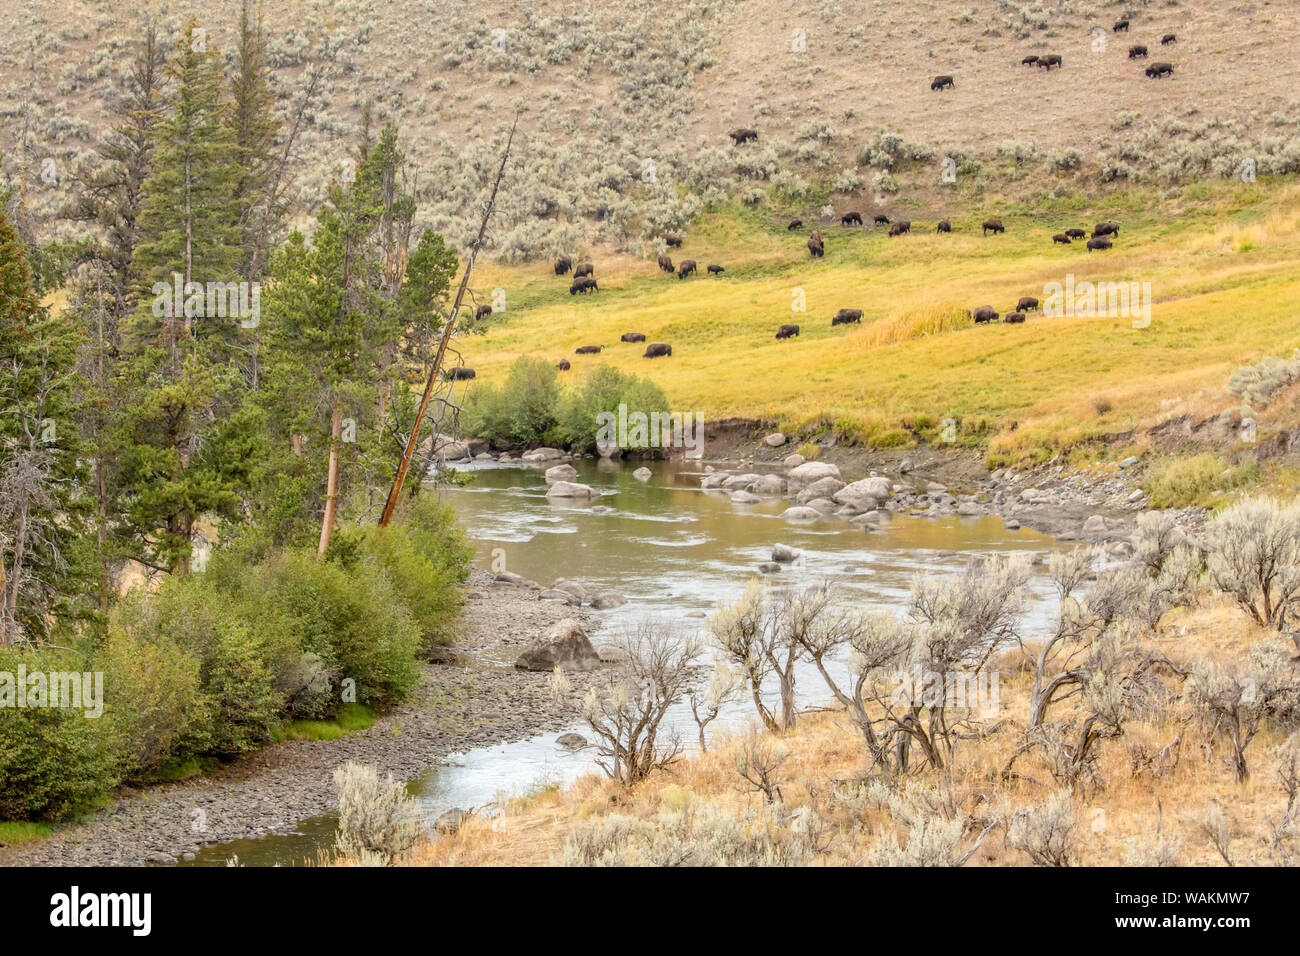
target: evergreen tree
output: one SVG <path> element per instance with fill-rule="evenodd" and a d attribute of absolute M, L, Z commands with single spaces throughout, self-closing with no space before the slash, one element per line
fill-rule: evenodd
<path fill-rule="evenodd" d="M 241 256 L 238 270 L 246 281 L 256 281 L 267 259 L 265 245 L 273 239 L 284 210 L 275 205 L 270 194 L 277 159 L 276 145 L 281 126 L 274 110 L 270 68 L 267 61 L 260 3 L 255 15 L 250 12 L 251 0 L 243 0 L 228 119 L 238 170 L 234 191 L 240 229 Z"/>

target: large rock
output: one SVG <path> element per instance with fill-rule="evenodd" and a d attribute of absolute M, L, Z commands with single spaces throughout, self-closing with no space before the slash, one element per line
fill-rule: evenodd
<path fill-rule="evenodd" d="M 546 447 L 542 447 L 525 452 L 521 456 L 521 460 L 527 462 L 540 462 L 558 460 L 566 457 L 564 452 L 554 448 Z"/>
<path fill-rule="evenodd" d="M 784 467 L 792 469 L 805 463 L 805 458 L 801 455 L 796 453 L 788 456 L 783 460 Z"/>
<path fill-rule="evenodd" d="M 446 461 L 453 461 L 470 457 L 469 444 L 457 440 L 452 436 L 441 434 L 437 434 L 422 442 L 423 449 L 426 453 L 431 450 L 435 458 Z"/>
<path fill-rule="evenodd" d="M 517 573 L 506 571 L 502 571 L 495 574 L 495 581 L 501 583 L 525 587 L 536 587 L 537 585 L 532 581 Z"/>
<path fill-rule="evenodd" d="M 571 606 L 577 606 L 581 603 L 573 597 L 569 592 L 552 588 L 543 590 L 539 595 L 540 600 L 552 601 L 567 604 Z"/>
<path fill-rule="evenodd" d="M 1107 524 L 1104 516 L 1097 514 L 1093 514 L 1084 521 L 1082 525 L 1081 532 L 1085 535 L 1104 534 L 1107 530 Z"/>
<path fill-rule="evenodd" d="M 836 465 L 824 462 L 806 462 L 797 466 L 790 471 L 788 478 L 791 489 L 800 488 L 826 477 L 841 479 L 840 471 Z"/>
<path fill-rule="evenodd" d="M 814 508 L 806 506 L 796 506 L 788 509 L 780 516 L 787 521 L 808 521 L 817 520 L 821 518 L 823 514 Z"/>
<path fill-rule="evenodd" d="M 574 467 L 566 463 L 553 466 L 547 469 L 545 473 L 545 479 L 548 485 L 560 481 L 572 482 L 577 480 L 577 472 Z"/>
<path fill-rule="evenodd" d="M 784 544 L 778 544 L 773 547 L 771 555 L 771 559 L 776 562 L 787 563 L 795 561 L 800 553 L 794 549 Z"/>
<path fill-rule="evenodd" d="M 761 501 L 760 497 L 746 490 L 739 490 L 731 493 L 730 499 L 733 503 L 740 504 L 752 504 Z"/>
<path fill-rule="evenodd" d="M 551 485 L 546 494 L 547 498 L 589 498 L 599 496 L 599 492 L 587 485 L 566 481 L 557 481 Z"/>
<path fill-rule="evenodd" d="M 576 601 L 580 603 L 586 599 L 586 590 L 580 583 L 561 578 L 556 580 L 552 586 L 555 589 L 567 592 L 573 596 Z"/>
<path fill-rule="evenodd" d="M 778 432 L 767 435 L 764 439 L 764 443 L 769 447 L 779 447 L 787 443 L 787 437 L 783 434 Z"/>
<path fill-rule="evenodd" d="M 594 597 L 590 602 L 590 606 L 597 610 L 607 610 L 619 607 L 627 603 L 626 597 L 616 592 L 604 592 Z"/>
<path fill-rule="evenodd" d="M 743 489 L 748 490 L 749 486 L 759 479 L 761 476 L 752 472 L 729 476 L 721 483 L 721 487 L 727 490 L 736 490 Z"/>
<path fill-rule="evenodd" d="M 583 671 L 596 668 L 600 663 L 599 655 L 590 642 L 583 626 L 577 619 L 565 618 L 543 630 L 525 652 L 516 661 L 516 668 L 533 671 L 552 671 L 556 666 L 568 671 Z"/>
<path fill-rule="evenodd" d="M 724 482 L 731 476 L 729 472 L 714 472 L 704 476 L 701 481 L 701 489 L 717 489 L 722 487 Z"/>
<path fill-rule="evenodd" d="M 861 510 L 873 510 L 890 497 L 892 492 L 892 483 L 884 477 L 874 476 L 859 480 L 843 486 L 832 496 L 835 501 L 842 504 L 850 504 Z"/>
<path fill-rule="evenodd" d="M 787 489 L 787 482 L 781 475 L 767 474 L 760 477 L 749 489 L 753 494 L 768 496 L 781 496 L 785 494 Z"/>
<path fill-rule="evenodd" d="M 807 503 L 814 499 L 823 498 L 830 498 L 845 487 L 844 483 L 836 477 L 827 476 L 816 480 L 802 489 L 796 497 L 796 501 L 801 504 Z"/>
<path fill-rule="evenodd" d="M 644 482 L 649 481 L 653 474 L 650 468 L 643 466 L 636 469 L 633 473 L 633 477 L 638 480 Z"/>

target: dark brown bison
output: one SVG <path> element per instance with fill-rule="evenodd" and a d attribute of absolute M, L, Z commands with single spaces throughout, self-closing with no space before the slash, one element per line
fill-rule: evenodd
<path fill-rule="evenodd" d="M 822 242 L 823 238 L 821 235 L 819 230 L 815 229 L 810 233 L 810 239 L 818 242 Z"/>
<path fill-rule="evenodd" d="M 1152 78 L 1159 78 L 1165 76 L 1171 76 L 1174 68 L 1172 64 L 1165 62 L 1159 62 L 1151 64 L 1144 72 L 1146 76 Z"/>
<path fill-rule="evenodd" d="M 986 221 L 982 225 L 983 233 L 986 237 L 990 231 L 996 234 L 1005 232 L 1005 228 L 1000 219 L 991 219 Z"/>
<path fill-rule="evenodd" d="M 603 346 L 595 345 L 580 346 L 575 350 L 575 354 L 598 354 L 603 350 Z"/>
<path fill-rule="evenodd" d="M 715 264 L 709 264 L 707 267 L 707 272 L 711 275 L 717 275 L 721 274 L 726 270 L 722 266 Z"/>
<path fill-rule="evenodd" d="M 800 219 L 792 219 L 787 227 L 787 231 L 793 231 L 802 228 L 804 222 Z"/>
<path fill-rule="evenodd" d="M 938 222 L 936 230 L 937 233 L 951 233 L 952 229 L 948 219 L 943 219 Z"/>
<path fill-rule="evenodd" d="M 823 243 L 817 239 L 810 238 L 807 244 L 811 257 L 819 258 L 824 256 L 824 250 Z"/>
<path fill-rule="evenodd" d="M 554 265 L 554 274 L 558 276 L 567 274 L 572 268 L 572 260 L 566 256 L 561 256 L 556 258 Z"/>
<path fill-rule="evenodd" d="M 465 367 L 455 367 L 448 370 L 448 379 L 452 381 L 472 380 L 476 377 L 476 373 L 473 368 Z"/>
<path fill-rule="evenodd" d="M 667 357 L 672 355 L 672 349 L 671 345 L 662 343 L 649 344 L 646 350 L 643 357 L 647 358 L 662 357 Z"/>
<path fill-rule="evenodd" d="M 1053 234 L 1052 240 L 1054 244 L 1071 244 L 1071 238 L 1067 235 L 1063 233 Z"/>
<path fill-rule="evenodd" d="M 679 280 L 697 271 L 697 263 L 693 260 L 683 260 L 679 265 L 677 273 Z"/>
<path fill-rule="evenodd" d="M 1128 19 L 1122 19 L 1115 22 L 1113 26 L 1113 32 L 1117 33 L 1120 32 L 1126 32 L 1129 30 L 1130 22 Z"/>
<path fill-rule="evenodd" d="M 573 273 L 574 279 L 594 275 L 594 266 L 590 261 L 577 265 Z"/>
<path fill-rule="evenodd" d="M 573 295 L 580 293 L 595 292 L 599 292 L 597 281 L 591 277 L 584 277 L 574 281 L 570 288 L 570 294 Z"/>
<path fill-rule="evenodd" d="M 476 307 L 475 314 L 475 319 L 480 320 L 492 314 L 493 312 L 493 306 L 488 304 L 484 304 Z"/>
<path fill-rule="evenodd" d="M 910 221 L 902 220 L 891 225 L 888 234 L 891 237 L 899 236 L 910 232 Z"/>
<path fill-rule="evenodd" d="M 941 90 L 947 88 L 955 88 L 954 80 L 951 75 L 939 75 L 934 78 L 931 84 L 931 90 Z"/>
<path fill-rule="evenodd" d="M 675 270 L 674 264 L 668 255 L 664 254 L 658 256 L 658 265 L 661 270 L 672 274 Z"/>
<path fill-rule="evenodd" d="M 874 216 L 873 221 L 875 225 L 887 225 L 891 224 L 891 220 L 886 216 L 882 214 Z"/>
<path fill-rule="evenodd" d="M 775 336 L 776 339 L 787 339 L 799 336 L 799 325 L 795 324 L 785 324 L 780 326 Z"/>
<path fill-rule="evenodd" d="M 642 333 L 634 332 L 623 333 L 620 340 L 625 343 L 632 343 L 643 342 L 646 340 L 646 336 Z"/>
<path fill-rule="evenodd" d="M 860 323 L 862 316 L 862 310 L 858 309 L 849 309 L 845 308 L 837 311 L 832 320 L 832 326 L 853 323 Z"/>
<path fill-rule="evenodd" d="M 998 320 L 999 314 L 992 307 L 987 305 L 973 310 L 972 316 L 976 324 L 992 322 Z"/>
<path fill-rule="evenodd" d="M 1026 319 L 1025 313 L 1020 311 L 1008 313 L 1003 317 L 1003 323 L 1012 324 L 1024 323 Z"/>
<path fill-rule="evenodd" d="M 1076 228 L 1066 229 L 1064 234 L 1072 239 L 1078 239 L 1085 238 L 1086 234 L 1085 230 Z"/>
<path fill-rule="evenodd" d="M 1130 59 L 1148 56 L 1148 48 L 1144 45 L 1132 45 L 1128 51 L 1128 57 Z"/>
<path fill-rule="evenodd" d="M 1036 55 L 1028 55 L 1022 59 L 1022 65 L 1033 65 L 1037 64 L 1039 57 Z"/>
<path fill-rule="evenodd" d="M 682 246 L 683 242 L 683 237 L 676 235 L 666 235 L 662 238 L 668 247 L 678 248 Z"/>
<path fill-rule="evenodd" d="M 566 359 L 562 359 L 556 364 L 556 368 L 562 371 L 566 371 L 571 369 L 571 363 Z"/>
<path fill-rule="evenodd" d="M 1168 45 L 1177 41 L 1177 36 L 1173 33 L 1168 33 L 1163 36 L 1161 40 L 1161 45 Z"/>
<path fill-rule="evenodd" d="M 733 140 L 734 145 L 738 146 L 749 141 L 757 141 L 758 135 L 756 130 L 748 128 L 739 128 L 728 133 Z"/>
<path fill-rule="evenodd" d="M 849 212 L 841 216 L 841 224 L 844 226 L 863 225 L 863 220 L 862 215 L 858 212 Z"/>
<path fill-rule="evenodd" d="M 1016 311 L 1021 312 L 1034 310 L 1039 307 L 1039 300 L 1035 297 L 1021 297 L 1017 302 Z"/>
<path fill-rule="evenodd" d="M 1092 235 L 1094 237 L 1112 235 L 1118 236 L 1119 232 L 1119 225 L 1111 220 L 1106 222 L 1100 223 L 1095 226 Z"/>
<path fill-rule="evenodd" d="M 1063 59 L 1060 55 L 1054 54 L 1047 54 L 1047 55 L 1039 57 L 1037 65 L 1049 71 L 1054 65 L 1058 68 L 1063 68 Z"/>
<path fill-rule="evenodd" d="M 1111 241 L 1103 237 L 1094 236 L 1087 241 L 1087 248 L 1090 252 L 1094 250 L 1104 250 L 1112 248 Z"/>

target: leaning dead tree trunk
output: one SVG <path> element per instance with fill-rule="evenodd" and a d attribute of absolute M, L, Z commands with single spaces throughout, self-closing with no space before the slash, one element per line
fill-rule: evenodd
<path fill-rule="evenodd" d="M 380 528 L 386 527 L 390 522 L 400 496 L 407 473 L 418 446 L 421 427 L 434 391 L 446 352 L 455 329 L 459 312 L 477 256 L 482 246 L 493 211 L 498 191 L 505 172 L 518 122 L 518 114 L 516 114 L 490 196 L 484 207 L 483 216 L 478 234 L 472 245 L 459 288 L 441 335 L 438 348 L 433 360 L 415 419 L 384 508 L 378 523 Z"/>

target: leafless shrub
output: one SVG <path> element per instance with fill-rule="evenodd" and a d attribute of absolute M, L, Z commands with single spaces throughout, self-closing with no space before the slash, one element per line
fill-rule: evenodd
<path fill-rule="evenodd" d="M 1234 834 L 1231 822 L 1218 804 L 1210 804 L 1199 821 L 1198 828 L 1229 867 L 1235 866 L 1230 851 Z"/>
<path fill-rule="evenodd" d="M 913 782 L 890 795 L 888 806 L 891 816 L 907 827 L 906 843 L 900 843 L 897 837 L 882 829 L 876 844 L 868 853 L 866 861 L 869 865 L 896 867 L 961 867 L 978 851 L 986 836 L 999 823 L 995 816 L 982 821 L 977 821 L 954 805 L 950 793 Z"/>
<path fill-rule="evenodd" d="M 782 768 L 789 755 L 785 748 L 768 738 L 752 734 L 739 749 L 736 759 L 736 772 L 751 789 L 762 794 L 768 803 L 779 804 L 783 799 L 781 794 Z"/>
<path fill-rule="evenodd" d="M 700 751 L 707 752 L 706 727 L 716 719 L 724 706 L 739 699 L 745 685 L 744 675 L 739 669 L 725 661 L 717 661 L 711 671 L 709 679 L 702 692 L 693 688 L 688 695 L 693 717 L 698 727 Z"/>
<path fill-rule="evenodd" d="M 1068 791 L 1059 791 L 1042 804 L 1017 810 L 1011 814 L 1006 838 L 1008 845 L 1027 854 L 1036 866 L 1063 867 L 1071 865 L 1077 843 L 1076 814 Z"/>

